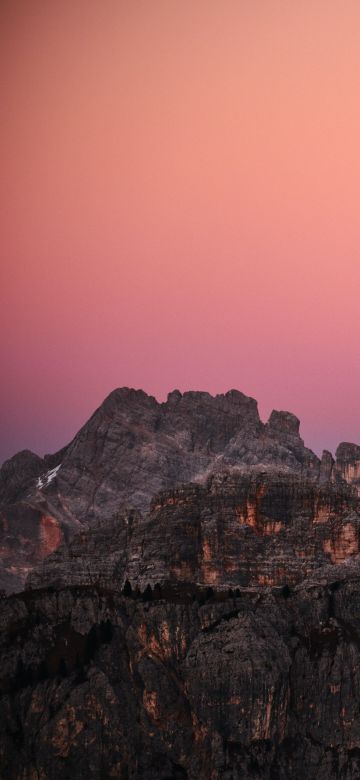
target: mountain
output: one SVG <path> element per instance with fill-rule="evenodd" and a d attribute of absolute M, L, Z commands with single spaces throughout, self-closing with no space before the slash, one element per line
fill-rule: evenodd
<path fill-rule="evenodd" d="M 42 459 L 26 450 L 5 463 L 0 471 L 2 583 L 11 594 L 0 598 L 0 780 L 110 778 L 125 780 L 353 780 L 360 777 L 360 447 L 350 443 L 339 444 L 335 460 L 326 450 L 320 459 L 303 445 L 296 416 L 274 410 L 265 424 L 259 419 L 256 402 L 236 391 L 213 397 L 206 393 L 173 391 L 163 405 L 141 391 L 122 389 L 111 394 L 66 448 Z"/>
<path fill-rule="evenodd" d="M 292 413 L 273 411 L 266 425 L 260 421 L 256 401 L 235 390 L 214 397 L 204 392 L 171 392 L 165 404 L 141 391 L 122 388 L 112 392 L 70 443 L 59 452 L 41 458 L 29 451 L 23 451 L 4 463 L 0 471 L 0 520 L 1 566 L 0 585 L 8 591 L 20 589 L 31 569 L 81 529 L 130 507 L 145 513 L 154 494 L 182 483 L 195 482 L 203 485 L 210 475 L 225 469 L 247 471 L 271 470 L 275 468 L 298 474 L 316 481 L 347 481 L 355 490 L 360 488 L 360 448 L 351 444 L 340 444 L 334 465 L 330 453 L 325 453 L 321 462 L 304 444 L 299 434 L 299 421 Z"/>

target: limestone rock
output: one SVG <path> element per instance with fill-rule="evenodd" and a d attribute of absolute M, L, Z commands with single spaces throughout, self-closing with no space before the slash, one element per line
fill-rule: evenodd
<path fill-rule="evenodd" d="M 338 475 L 352 486 L 359 496 L 360 494 L 360 445 L 342 442 L 338 447 L 336 451 L 336 461 L 335 468 Z"/>
<path fill-rule="evenodd" d="M 0 615 L 0 758 L 1 776 L 10 780 L 28 777 L 56 780 L 65 774 L 73 779 L 109 777 L 160 780 L 171 778 L 198 780 L 248 779 L 353 780 L 360 774 L 360 651 L 359 647 L 360 565 L 356 562 L 339 566 L 326 566 L 286 593 L 280 589 L 240 589 L 238 595 L 214 591 L 203 601 L 188 594 L 158 595 L 149 602 L 133 595 L 126 597 L 97 585 L 33 591 L 3 599 Z"/>
<path fill-rule="evenodd" d="M 142 591 L 149 585 L 153 588 L 158 584 L 171 587 L 187 583 L 224 589 L 246 586 L 272 585 L 276 586 L 293 585 L 327 563 L 337 564 L 359 555 L 360 547 L 360 501 L 345 483 L 323 485 L 294 473 L 272 470 L 246 472 L 231 470 L 210 476 L 204 485 L 193 483 L 160 493 L 153 499 L 149 513 L 143 516 L 135 512 L 124 513 L 81 532 L 69 545 L 65 544 L 35 567 L 28 579 L 28 586 L 34 588 L 90 585 L 95 582 L 120 592 L 126 580 Z"/>
<path fill-rule="evenodd" d="M 59 452 L 42 459 L 26 450 L 3 464 L 0 470 L 0 534 L 3 587 L 21 587 L 28 572 L 39 560 L 47 548 L 50 553 L 56 540 L 68 539 L 80 528 L 109 517 L 129 505 L 146 512 L 153 494 L 191 479 L 202 483 L 212 471 L 232 467 L 250 468 L 264 464 L 270 467 L 277 462 L 281 467 L 316 475 L 319 468 L 318 458 L 304 447 L 301 439 L 294 430 L 293 416 L 286 413 L 273 413 L 268 426 L 260 422 L 256 401 L 235 390 L 213 397 L 209 393 L 172 391 L 165 403 L 160 403 L 142 391 L 121 388 L 112 392 L 70 443 Z M 51 536 L 44 544 L 44 527 L 52 529 Z"/>
<path fill-rule="evenodd" d="M 10 591 L 28 574 L 25 591 L 0 598 L 0 780 L 111 778 L 142 780 L 353 780 L 360 776 L 360 544 L 359 446 L 342 443 L 335 457 L 324 451 L 321 461 L 302 443 L 298 418 L 287 412 L 273 412 L 267 424 L 260 422 L 255 401 L 235 391 L 214 398 L 206 393 L 171 393 L 163 405 L 140 391 L 124 389 L 113 392 L 70 444 L 59 453 L 41 459 L 25 451 L 3 465 L 0 475 L 3 581 Z"/>
<path fill-rule="evenodd" d="M 299 434 L 299 419 L 289 412 L 273 411 L 266 425 L 259 418 L 256 401 L 236 390 L 212 397 L 209 393 L 192 391 L 181 394 L 177 389 L 170 393 L 166 402 L 160 403 L 140 390 L 122 388 L 113 391 L 69 444 L 57 453 L 40 458 L 26 450 L 3 464 L 0 470 L 0 586 L 10 591 L 21 588 L 30 570 L 63 541 L 67 542 L 80 530 L 116 515 L 131 507 L 146 514 L 153 496 L 163 490 L 171 490 L 180 484 L 192 482 L 205 486 L 210 476 L 231 471 L 252 474 L 276 471 L 294 475 L 324 486 L 329 482 L 338 484 L 349 483 L 354 493 L 360 493 L 360 448 L 355 445 L 339 445 L 335 466 L 326 457 L 321 463 L 316 455 L 306 448 Z"/>

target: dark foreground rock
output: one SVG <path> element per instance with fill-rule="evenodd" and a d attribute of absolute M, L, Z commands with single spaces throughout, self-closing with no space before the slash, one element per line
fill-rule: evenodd
<path fill-rule="evenodd" d="M 164 596 L 163 592 L 124 595 L 95 586 L 30 591 L 4 599 L 1 610 L 0 717 L 0 774 L 1 780 L 111 778 L 158 780 L 180 779 L 275 780 L 355 780 L 360 774 L 360 566 L 355 561 L 339 566 L 326 566 L 294 588 L 240 588 L 236 593 L 181 586 Z"/>

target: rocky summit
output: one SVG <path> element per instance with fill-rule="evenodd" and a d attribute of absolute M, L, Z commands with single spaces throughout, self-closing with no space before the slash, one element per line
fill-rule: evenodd
<path fill-rule="evenodd" d="M 360 778 L 360 446 L 340 443 L 334 458 L 325 450 L 321 459 L 305 447 L 299 433 L 299 421 L 291 412 L 273 411 L 265 424 L 259 418 L 256 401 L 235 390 L 213 397 L 207 393 L 173 391 L 164 404 L 138 390 L 114 390 L 66 448 L 43 459 L 26 450 L 5 463 L 0 471 L 2 596 L 0 604 L 0 780 L 82 778 L 224 780 L 353 780 Z"/>
<path fill-rule="evenodd" d="M 304 444 L 299 434 L 299 420 L 289 412 L 273 411 L 265 425 L 259 418 L 256 401 L 235 390 L 214 397 L 204 392 L 171 392 L 164 404 L 142 391 L 123 388 L 112 392 L 70 443 L 57 453 L 40 458 L 26 449 L 4 463 L 0 471 L 0 586 L 9 592 L 21 589 L 30 570 L 80 530 L 122 512 L 127 506 L 146 514 L 155 493 L 185 483 L 205 484 L 209 476 L 228 470 L 254 474 L 274 471 L 295 474 L 320 484 L 347 483 L 360 493 L 360 448 L 353 444 L 340 444 L 334 463 L 331 453 L 325 452 L 321 461 Z"/>

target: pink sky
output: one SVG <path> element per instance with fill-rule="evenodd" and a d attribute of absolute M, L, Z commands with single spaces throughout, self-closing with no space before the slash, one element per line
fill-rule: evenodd
<path fill-rule="evenodd" d="M 204 389 L 216 394 L 235 387 L 257 398 L 263 419 L 274 408 L 290 409 L 302 419 L 301 433 L 310 447 L 334 449 L 340 440 L 360 441 L 359 387 L 360 197 L 360 5 L 358 0 L 313 0 L 303 3 L 272 0 L 99 0 L 2 0 L 0 7 L 1 173 L 1 307 L 2 358 L 0 460 L 27 446 L 42 454 L 67 442 L 114 386 L 138 386 L 162 400 L 170 389 Z"/>

